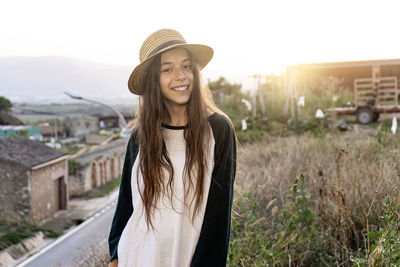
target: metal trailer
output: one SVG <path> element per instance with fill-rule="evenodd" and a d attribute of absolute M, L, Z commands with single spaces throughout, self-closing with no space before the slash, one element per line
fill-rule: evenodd
<path fill-rule="evenodd" d="M 305 90 L 308 86 L 322 77 L 327 77 L 331 76 L 336 77 L 343 78 L 348 87 L 353 87 L 354 95 L 354 105 L 350 107 L 346 107 L 332 108 L 327 110 L 328 113 L 335 113 L 339 115 L 355 115 L 358 123 L 363 124 L 368 124 L 378 120 L 381 113 L 400 113 L 400 89 L 400 59 L 384 59 L 382 60 L 354 61 L 348 62 L 314 63 L 316 64 L 300 64 L 291 68 L 296 70 L 298 79 Z"/>
<path fill-rule="evenodd" d="M 394 76 L 390 77 L 383 77 L 374 79 L 372 78 L 363 78 L 354 80 L 354 107 L 348 107 L 327 109 L 328 113 L 334 113 L 340 115 L 356 115 L 357 122 L 360 124 L 369 124 L 378 120 L 381 113 L 396 113 L 400 112 L 399 97 L 400 93 L 398 87 L 397 77 Z"/>

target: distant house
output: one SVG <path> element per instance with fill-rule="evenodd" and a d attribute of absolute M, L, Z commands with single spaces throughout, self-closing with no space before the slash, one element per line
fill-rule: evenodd
<path fill-rule="evenodd" d="M 50 140 L 52 137 L 56 138 L 63 138 L 64 136 L 64 130 L 62 126 L 57 126 L 50 125 L 47 123 L 42 123 L 37 126 L 41 129 L 41 131 L 43 139 L 48 140 Z"/>
<path fill-rule="evenodd" d="M 119 119 L 117 115 L 98 115 L 99 127 L 102 128 L 118 128 L 119 126 Z"/>
<path fill-rule="evenodd" d="M 118 115 L 114 114 L 110 115 L 96 115 L 98 119 L 98 124 L 100 128 L 119 128 L 120 126 L 120 120 Z M 132 115 L 124 114 L 122 114 L 122 115 L 126 121 L 131 120 L 132 120 Z"/>
<path fill-rule="evenodd" d="M 36 141 L 17 136 L 5 138 L 0 138 L 0 215 L 11 217 L 15 219 L 32 222 L 38 222 L 52 216 L 56 211 L 67 208 L 68 204 L 68 170 L 67 155 L 62 152 L 52 149 L 41 143 Z"/>
<path fill-rule="evenodd" d="M 123 162 L 126 148 L 126 140 L 120 139 L 104 145 L 99 146 L 94 149 L 81 154 L 71 160 L 71 165 L 75 166 L 69 176 L 69 196 L 76 196 L 81 195 L 90 190 L 117 178 L 121 175 Z"/>
<path fill-rule="evenodd" d="M 96 131 L 99 129 L 98 122 L 98 118 L 90 116 L 80 116 L 82 117 L 67 118 L 65 121 L 65 128 L 67 128 L 69 132 L 69 136 L 72 137 L 83 137 L 87 134 L 91 132 Z"/>
<path fill-rule="evenodd" d="M 17 135 L 23 135 L 32 139 L 37 140 L 41 140 L 42 136 L 41 133 L 41 129 L 38 127 L 31 126 L 25 125 L 0 125 L 0 138 L 2 138 Z"/>

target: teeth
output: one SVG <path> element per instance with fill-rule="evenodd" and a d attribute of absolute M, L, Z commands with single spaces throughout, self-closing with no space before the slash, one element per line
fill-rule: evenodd
<path fill-rule="evenodd" d="M 189 86 L 184 86 L 182 87 L 172 88 L 173 90 L 178 91 L 183 91 L 187 89 L 188 87 Z"/>

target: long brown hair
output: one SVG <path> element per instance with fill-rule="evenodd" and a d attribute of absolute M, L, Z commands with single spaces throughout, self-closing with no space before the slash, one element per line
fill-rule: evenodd
<path fill-rule="evenodd" d="M 144 206 L 147 225 L 153 227 L 151 217 L 162 194 L 168 193 L 172 204 L 172 191 L 174 172 L 173 166 L 168 154 L 162 134 L 162 124 L 164 118 L 171 118 L 164 104 L 159 81 L 161 65 L 161 53 L 152 62 L 147 69 L 143 85 L 144 95 L 139 98 L 139 105 L 137 113 L 137 128 L 139 136 L 140 154 L 138 171 L 141 171 L 143 178 L 143 191 L 139 190 Z M 206 147 L 208 143 L 210 132 L 207 120 L 207 111 L 217 111 L 212 99 L 211 94 L 208 89 L 201 86 L 200 78 L 200 74 L 194 58 L 188 49 L 187 51 L 193 68 L 193 79 L 192 92 L 186 107 L 187 125 L 184 130 L 184 136 L 186 143 L 186 158 L 184 168 L 184 199 L 185 205 L 191 206 L 194 202 L 194 207 L 192 215 L 192 221 L 198 212 L 204 192 L 203 187 L 207 165 L 206 162 Z M 168 183 L 164 184 L 163 174 L 165 169 L 169 175 Z M 190 191 L 194 188 L 194 195 L 192 199 L 187 199 Z"/>

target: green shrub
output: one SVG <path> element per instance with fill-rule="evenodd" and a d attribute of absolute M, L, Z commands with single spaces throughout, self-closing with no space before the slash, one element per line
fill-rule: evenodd
<path fill-rule="evenodd" d="M 228 266 L 266 266 L 271 260 L 272 255 L 269 250 L 270 246 L 267 235 L 267 229 L 265 223 L 265 218 L 261 217 L 261 219 L 256 213 L 256 202 L 249 193 L 245 193 L 242 199 L 235 202 L 234 204 L 236 212 L 232 218 L 230 247 L 228 257 Z"/>
<path fill-rule="evenodd" d="M 308 266 L 321 266 L 326 264 L 327 262 L 334 263 L 335 259 L 333 255 L 330 241 L 331 237 L 330 228 L 326 229 L 322 228 L 321 219 L 315 212 L 310 202 L 311 197 L 304 185 L 305 176 L 301 174 L 294 182 L 291 188 L 291 192 L 287 197 L 286 202 L 281 209 L 279 214 L 273 222 L 272 230 L 275 235 L 274 246 L 273 250 L 278 253 L 283 251 L 285 256 L 281 260 L 281 264 L 288 259 L 292 259 L 295 265 Z"/>
<path fill-rule="evenodd" d="M 260 216 L 257 212 L 257 202 L 253 199 L 249 193 L 244 194 L 243 198 L 235 202 L 235 211 L 232 221 L 232 237 L 228 259 L 229 266 L 287 266 L 292 264 L 295 266 L 315 266 L 332 265 L 336 264 L 331 243 L 331 233 L 330 229 L 322 226 L 320 217 L 316 214 L 311 205 L 310 200 L 311 195 L 307 191 L 304 185 L 304 175 L 300 175 L 294 182 L 291 188 L 291 192 L 286 196 L 286 201 L 281 208 L 277 216 L 273 216 L 268 220 Z"/>
<path fill-rule="evenodd" d="M 16 244 L 20 242 L 21 241 L 21 237 L 17 233 L 13 232 L 9 233 L 7 233 L 0 237 L 0 240 L 6 244 Z M 1 246 L 0 248 L 1 250 Z"/>
<path fill-rule="evenodd" d="M 68 154 L 74 154 L 81 150 L 82 148 L 77 145 L 78 144 L 72 143 L 67 143 L 62 146 L 61 151 Z"/>
<path fill-rule="evenodd" d="M 400 143 L 400 137 L 398 134 L 394 135 L 390 132 L 383 130 L 379 125 L 376 134 L 369 134 L 369 136 L 374 137 L 376 141 L 373 145 L 376 153 L 384 153 L 389 149 L 396 149 Z"/>
<path fill-rule="evenodd" d="M 75 174 L 75 169 L 80 166 L 80 163 L 73 159 L 69 159 L 71 160 L 68 160 L 68 174 L 71 175 Z"/>
<path fill-rule="evenodd" d="M 48 229 L 45 229 L 35 224 L 7 220 L 4 218 L 0 218 L 0 231 L 4 233 L 4 234 L 0 236 L 0 251 L 8 247 L 18 243 L 22 241 L 23 239 L 31 237 L 37 232 L 41 231 L 46 237 L 50 238 L 54 238 L 59 236 L 63 233 L 53 231 Z"/>
<path fill-rule="evenodd" d="M 120 185 L 121 177 L 118 178 L 110 181 L 105 184 L 101 185 L 100 187 L 94 188 L 85 194 L 84 197 L 85 199 L 89 199 L 102 197 L 108 194 Z"/>
<path fill-rule="evenodd" d="M 366 236 L 376 243 L 371 246 L 370 250 L 365 252 L 367 256 L 353 259 L 354 266 L 400 266 L 400 231 L 399 227 L 400 223 L 400 205 L 395 205 L 393 199 L 388 196 L 385 200 L 383 213 L 380 219 L 379 228 L 375 231 L 368 232 Z"/>
<path fill-rule="evenodd" d="M 325 134 L 329 132 L 328 120 L 325 118 L 321 119 L 315 118 L 309 119 L 311 120 L 306 120 L 299 118 L 298 117 L 297 121 L 294 119 L 289 119 L 288 122 L 288 127 L 294 132 L 298 134 L 306 133 L 307 132 L 311 133 L 316 137 L 321 137 L 325 135 Z"/>
<path fill-rule="evenodd" d="M 260 130 L 248 130 L 244 131 L 237 131 L 236 134 L 239 142 L 242 143 L 253 143 L 267 138 L 268 135 L 267 132 Z"/>

